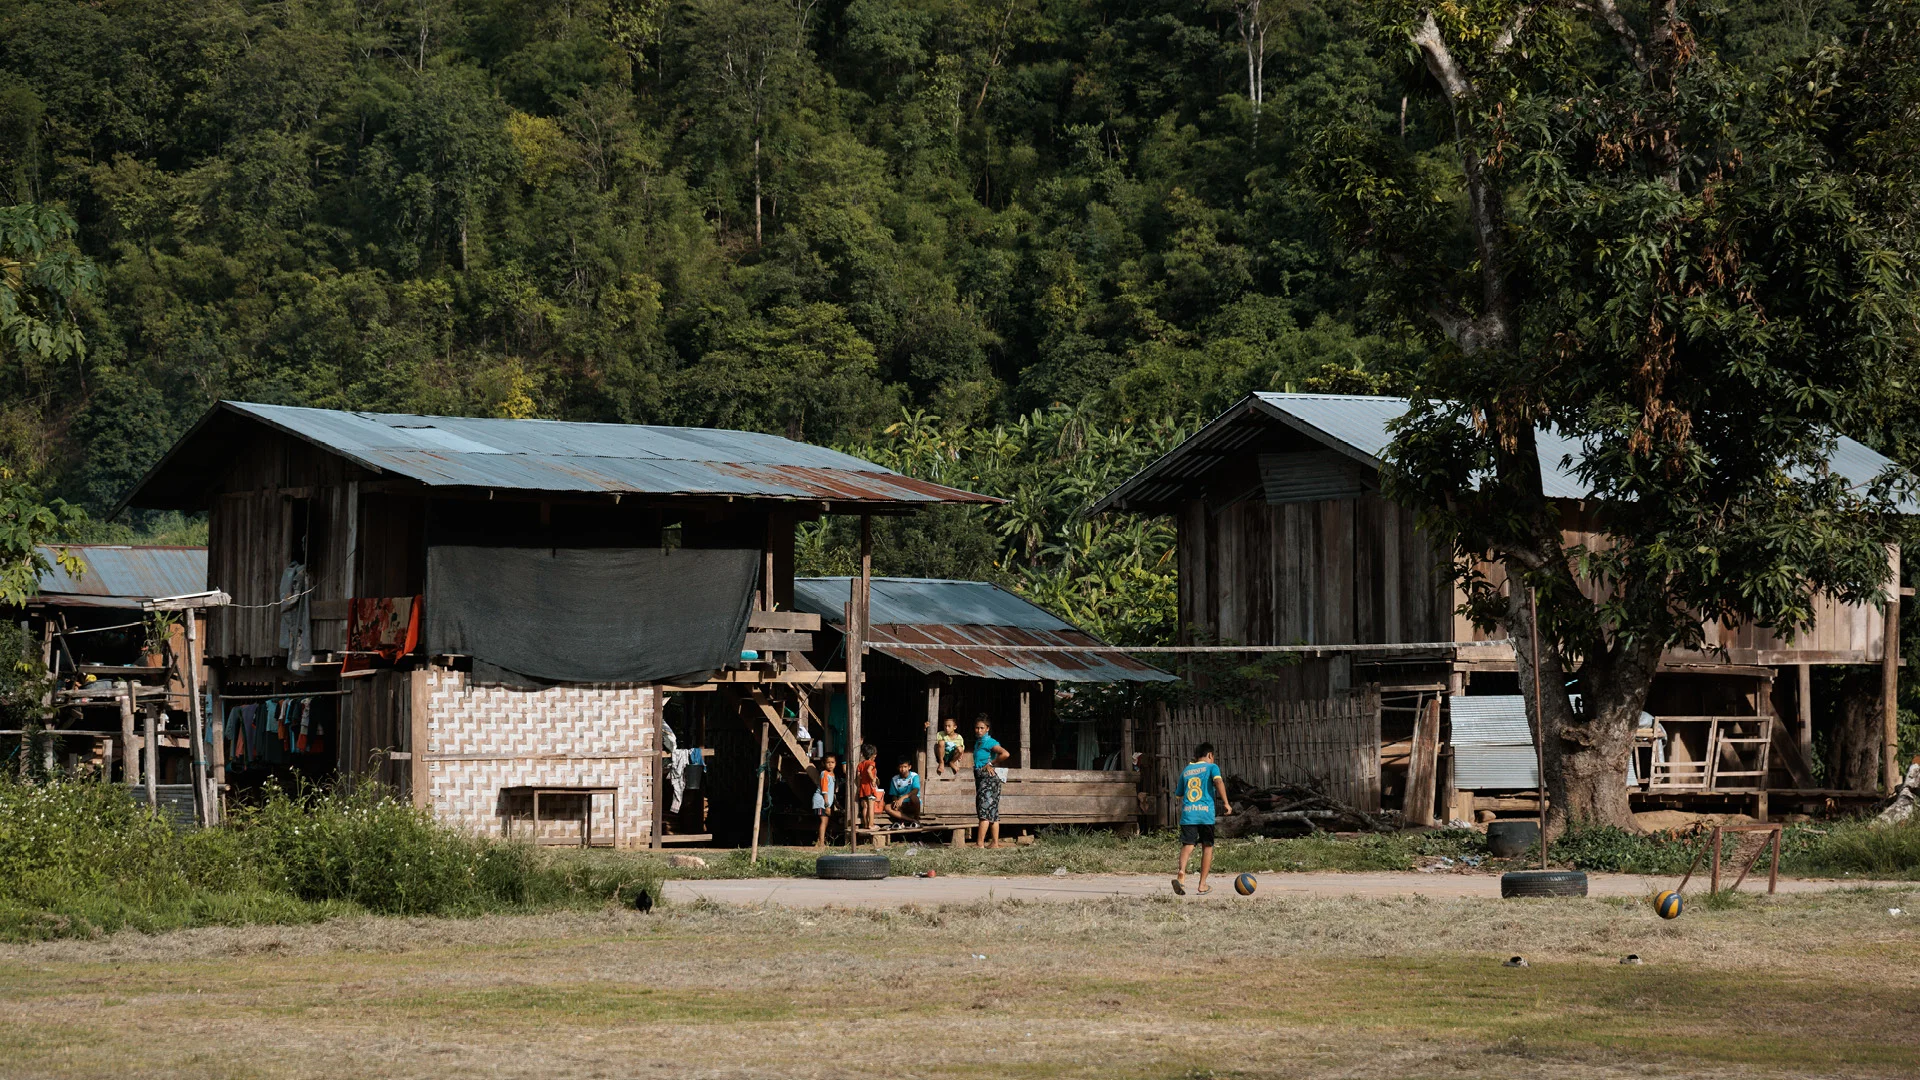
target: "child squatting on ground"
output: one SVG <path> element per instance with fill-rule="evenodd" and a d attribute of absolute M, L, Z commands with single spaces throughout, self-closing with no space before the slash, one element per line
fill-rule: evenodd
<path fill-rule="evenodd" d="M 1207 882 L 1215 845 L 1216 802 L 1214 797 L 1217 790 L 1219 811 L 1231 816 L 1232 810 L 1221 771 L 1215 762 L 1214 747 L 1207 741 L 1195 746 L 1193 761 L 1182 770 L 1180 781 L 1181 805 L 1180 821 L 1181 845 L 1176 876 L 1172 880 L 1173 892 L 1186 895 L 1185 878 L 1190 857 L 1196 844 L 1201 845 L 1202 851 L 1197 893 L 1204 894 L 1211 890 Z"/>
<path fill-rule="evenodd" d="M 818 833 L 815 848 L 824 850 L 828 823 L 835 803 L 837 755 L 829 753 L 824 756 L 820 767 L 818 786 L 812 796 L 812 808 L 818 819 Z"/>

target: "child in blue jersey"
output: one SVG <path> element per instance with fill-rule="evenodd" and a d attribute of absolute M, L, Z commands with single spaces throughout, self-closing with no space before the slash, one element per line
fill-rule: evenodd
<path fill-rule="evenodd" d="M 885 815 L 900 828 L 917 824 L 920 814 L 922 782 L 918 773 L 913 770 L 911 762 L 903 759 L 898 762 L 896 774 L 889 779 L 884 807 Z"/>
<path fill-rule="evenodd" d="M 1176 877 L 1171 881 L 1175 894 L 1186 895 L 1185 878 L 1190 857 L 1197 843 L 1202 851 L 1197 893 L 1204 894 L 1211 890 L 1207 882 L 1215 845 L 1216 793 L 1220 812 L 1231 816 L 1232 811 L 1222 773 L 1215 761 L 1213 744 L 1204 742 L 1195 747 L 1192 762 L 1181 771 L 1179 783 L 1181 846 Z"/>

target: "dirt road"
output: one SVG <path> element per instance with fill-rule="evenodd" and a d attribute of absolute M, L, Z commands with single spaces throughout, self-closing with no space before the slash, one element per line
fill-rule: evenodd
<path fill-rule="evenodd" d="M 945 876 L 933 878 L 895 877 L 879 881 L 833 881 L 804 878 L 673 880 L 665 883 L 665 899 L 684 903 L 700 899 L 729 904 L 772 904 L 796 908 L 836 906 L 894 908 L 909 904 L 944 904 L 1003 899 L 1069 901 L 1117 897 L 1170 897 L 1169 875 L 1093 874 L 1054 876 Z M 1499 898 L 1498 875 L 1406 872 L 1347 873 L 1327 872 L 1287 872 L 1261 875 L 1255 896 L 1244 899 L 1233 893 L 1231 878 L 1215 878 L 1210 895 L 1192 895 L 1197 879 L 1188 877 L 1189 900 L 1197 903 L 1307 897 L 1360 897 Z M 1602 897 L 1641 897 L 1678 884 L 1678 880 L 1622 874 L 1590 874 L 1590 895 Z M 1783 879 L 1778 884 L 1781 893 L 1802 893 L 1875 886 L 1912 886 L 1908 883 L 1837 880 Z M 1704 894 L 1708 881 L 1698 874 L 1688 888 L 1689 895 Z M 1742 892 L 1765 892 L 1765 877 L 1744 883 Z"/>

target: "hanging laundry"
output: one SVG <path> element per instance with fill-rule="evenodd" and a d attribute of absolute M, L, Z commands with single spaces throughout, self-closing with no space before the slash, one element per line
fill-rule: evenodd
<path fill-rule="evenodd" d="M 313 752 L 312 748 L 313 742 L 311 733 L 312 719 L 312 697 L 300 699 L 300 717 L 296 747 L 298 752 L 305 753 Z"/>
<path fill-rule="evenodd" d="M 342 677 L 368 674 L 373 671 L 377 660 L 390 664 L 413 652 L 419 643 L 422 597 L 414 596 L 358 598 L 350 599 L 347 642 L 348 654 L 342 663 Z"/>
<path fill-rule="evenodd" d="M 306 567 L 298 561 L 288 563 L 281 580 L 281 615 L 278 640 L 278 646 L 286 651 L 286 667 L 289 672 L 304 672 L 311 666 L 313 658 L 311 630 L 312 626 L 310 604 L 311 578 Z"/>

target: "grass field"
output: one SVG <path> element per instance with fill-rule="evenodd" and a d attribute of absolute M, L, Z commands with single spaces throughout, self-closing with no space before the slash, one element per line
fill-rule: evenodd
<path fill-rule="evenodd" d="M 1192 905 L 1169 900 L 987 905 L 877 913 L 676 906 L 647 916 L 615 909 L 461 919 L 354 917 L 301 926 L 225 927 L 0 946 L 0 1077 L 646 1076 L 699 1077 L 1527 1077 L 1912 1076 L 1920 1073 L 1920 1033 L 1910 1021 L 1920 981 L 1920 915 L 1889 915 L 1888 908 L 1920 908 L 1920 890 L 1733 900 L 1662 924 L 1643 903 L 1300 900 Z M 1498 961 L 1517 952 L 1532 966 L 1507 970 Z M 1643 967 L 1617 963 L 1629 951 L 1646 957 Z"/>

